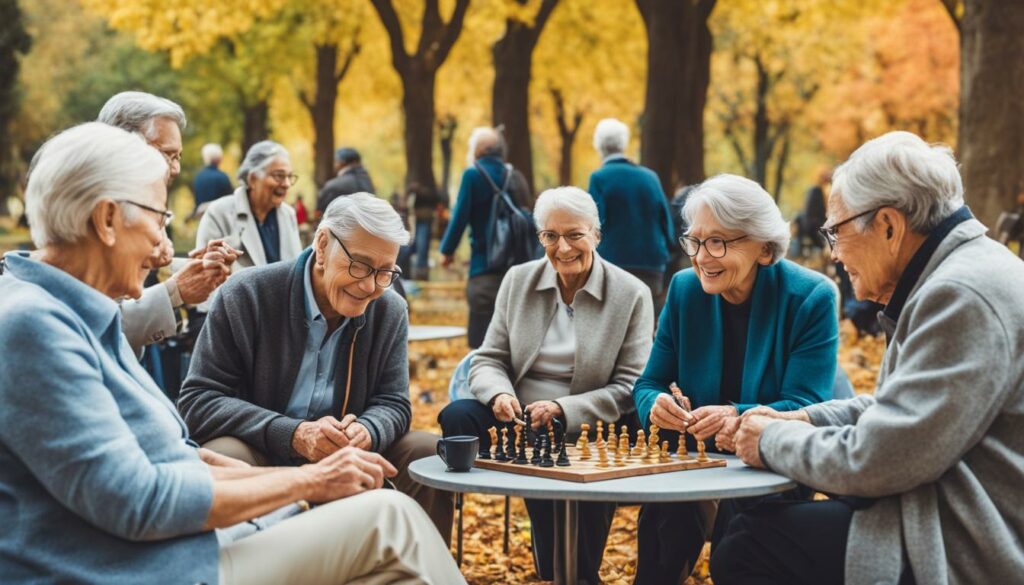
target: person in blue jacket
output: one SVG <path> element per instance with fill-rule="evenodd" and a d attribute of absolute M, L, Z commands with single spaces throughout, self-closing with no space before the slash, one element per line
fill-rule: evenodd
<path fill-rule="evenodd" d="M 588 190 L 596 202 L 603 231 L 598 251 L 603 258 L 636 276 L 650 288 L 656 317 L 660 312 L 665 300 L 664 274 L 670 250 L 674 245 L 673 224 L 667 198 L 658 177 L 653 171 L 630 160 L 624 154 L 629 142 L 629 128 L 619 120 L 608 118 L 598 122 L 594 135 L 594 146 L 602 158 L 602 166 L 591 175 Z"/>
<path fill-rule="evenodd" d="M 770 195 L 754 181 L 732 175 L 719 175 L 704 182 L 690 195 L 682 211 L 689 228 L 679 242 L 694 265 L 673 277 L 647 366 L 633 388 L 633 397 L 643 428 L 658 424 L 664 437 L 674 443 L 682 432 L 691 449 L 724 431 L 730 437 L 744 411 L 762 405 L 785 412 L 830 399 L 837 365 L 838 333 L 836 287 L 822 275 L 783 259 L 790 237 L 789 227 Z M 639 554 L 636 584 L 681 583 L 694 565 L 709 531 L 712 535 L 712 549 L 736 512 L 764 498 L 720 502 L 715 517 L 714 506 L 697 503 L 648 504 L 641 508 L 638 529 Z M 670 395 L 670 384 L 677 383 L 686 398 L 682 407 Z"/>
<path fill-rule="evenodd" d="M 468 346 L 473 349 L 481 346 L 494 311 L 494 305 L 504 272 L 489 269 L 487 265 L 487 229 L 496 192 L 490 182 L 500 187 L 507 186 L 507 191 L 517 205 L 532 210 L 533 200 L 530 188 L 522 174 L 504 161 L 505 143 L 500 133 L 492 128 L 481 127 L 473 130 L 469 139 L 468 166 L 463 174 L 458 195 L 451 215 L 451 219 L 440 244 L 441 264 L 446 268 L 452 265 L 455 252 L 468 226 L 471 254 L 466 293 L 469 307 L 468 324 Z"/>
<path fill-rule="evenodd" d="M 201 155 L 205 166 L 196 175 L 193 181 L 193 190 L 195 201 L 195 208 L 193 215 L 197 214 L 199 206 L 213 201 L 219 198 L 233 193 L 234 189 L 229 177 L 218 168 L 224 155 L 220 145 L 213 143 L 208 143 L 201 148 Z"/>

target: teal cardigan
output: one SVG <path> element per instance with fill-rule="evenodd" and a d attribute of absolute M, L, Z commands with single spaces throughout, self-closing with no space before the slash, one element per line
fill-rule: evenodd
<path fill-rule="evenodd" d="M 754 286 L 741 390 L 741 403 L 735 405 L 741 413 L 760 404 L 781 411 L 793 410 L 830 399 L 837 365 L 838 333 L 836 288 L 824 276 L 785 259 L 773 265 L 759 267 Z M 667 391 L 670 383 L 676 381 L 694 407 L 721 404 L 720 387 L 724 352 L 720 295 L 710 295 L 704 292 L 693 268 L 678 272 L 672 279 L 666 304 L 661 314 L 654 345 L 643 375 L 635 383 L 632 396 L 644 428 L 649 425 L 649 414 L 658 394 Z"/>

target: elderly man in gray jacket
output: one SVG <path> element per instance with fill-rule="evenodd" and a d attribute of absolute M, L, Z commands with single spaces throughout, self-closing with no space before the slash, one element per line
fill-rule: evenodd
<path fill-rule="evenodd" d="M 293 262 L 280 262 L 234 274 L 217 295 L 197 341 L 189 372 L 177 405 L 192 437 L 210 449 L 256 465 L 297 465 L 320 460 L 349 445 L 383 454 L 399 471 L 395 487 L 418 500 L 447 541 L 450 537 L 454 504 L 450 493 L 433 490 L 410 480 L 406 466 L 414 460 L 434 454 L 437 438 L 429 433 L 409 432 L 411 417 L 407 353 L 408 313 L 404 299 L 388 288 L 401 272 L 396 267 L 398 250 L 410 237 L 397 213 L 384 201 L 364 193 L 338 199 L 329 206 L 310 247 Z"/>
<path fill-rule="evenodd" d="M 986 229 L 963 205 L 963 187 L 951 150 L 929 145 L 910 133 L 893 132 L 864 144 L 837 170 L 824 235 L 831 246 L 833 259 L 845 263 L 858 297 L 886 305 L 879 318 L 889 340 L 875 393 L 841 401 L 831 401 L 789 413 L 748 411 L 734 437 L 737 454 L 749 464 L 769 468 L 834 497 L 827 501 L 761 507 L 737 518 L 712 558 L 711 571 L 716 585 L 735 583 L 1017 583 L 1024 574 L 1024 514 L 1020 491 L 1024 481 L 1024 360 L 1024 263 L 985 235 Z"/>

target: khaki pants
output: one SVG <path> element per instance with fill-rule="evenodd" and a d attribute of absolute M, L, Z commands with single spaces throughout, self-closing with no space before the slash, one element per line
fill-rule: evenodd
<path fill-rule="evenodd" d="M 222 547 L 220 551 L 220 585 L 302 584 L 307 585 L 349 584 L 370 585 L 397 584 L 408 585 L 417 584 L 444 585 L 465 583 L 445 543 L 436 535 L 431 522 L 420 506 L 407 496 L 392 490 L 375 490 L 322 505 L 288 519 L 268 529 Z"/>
<path fill-rule="evenodd" d="M 398 469 L 399 473 L 393 481 L 398 490 L 411 497 L 420 504 L 434 523 L 443 540 L 447 545 L 451 540 L 454 511 L 454 501 L 452 493 L 426 487 L 413 480 L 408 473 L 408 466 L 412 461 L 435 455 L 438 436 L 433 434 L 419 431 L 410 431 L 397 440 L 383 455 L 390 462 Z M 203 447 L 227 456 L 244 461 L 252 465 L 264 466 L 268 464 L 266 457 L 239 439 L 232 437 L 221 437 L 207 442 Z"/>

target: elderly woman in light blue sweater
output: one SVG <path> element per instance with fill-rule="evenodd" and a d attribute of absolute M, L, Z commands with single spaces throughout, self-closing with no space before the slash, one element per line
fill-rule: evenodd
<path fill-rule="evenodd" d="M 296 468 L 254 468 L 195 447 L 176 411 L 136 361 L 122 332 L 116 299 L 139 296 L 154 248 L 160 244 L 167 219 L 166 161 L 139 137 L 103 124 L 90 123 L 67 130 L 47 142 L 37 156 L 25 195 L 36 253 L 7 253 L 0 288 L 0 469 L 0 515 L 18 520 L 0 534 L 0 574 L 5 582 L 313 583 L 390 582 L 399 577 L 426 583 L 464 582 L 431 522 L 414 501 L 396 492 L 376 490 L 396 470 L 378 455 L 348 447 L 318 463 Z M 300 500 L 326 504 L 241 539 L 238 531 L 220 531 Z"/>

